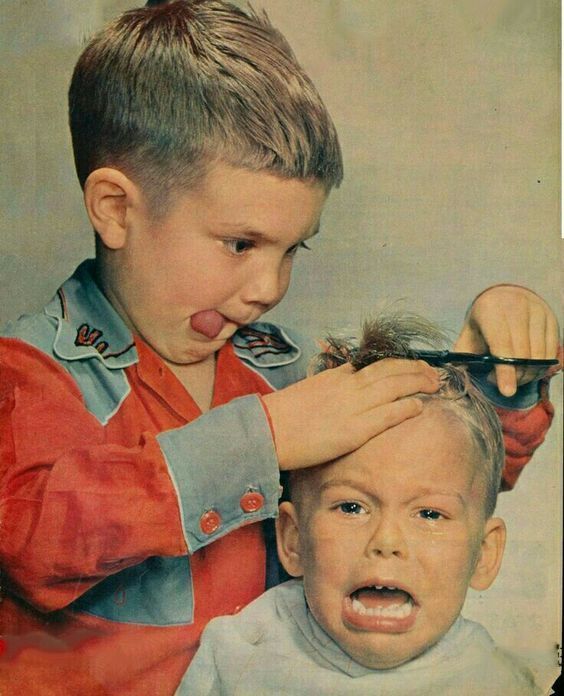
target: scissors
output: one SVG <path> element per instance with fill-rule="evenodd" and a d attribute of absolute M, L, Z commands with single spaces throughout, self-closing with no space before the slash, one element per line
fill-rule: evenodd
<path fill-rule="evenodd" d="M 559 363 L 558 359 L 509 358 L 497 356 L 489 354 L 479 354 L 441 350 L 437 351 L 433 350 L 416 350 L 411 351 L 414 359 L 420 359 L 434 366 L 439 366 L 447 363 L 463 365 L 467 366 L 470 372 L 479 373 L 483 373 L 488 372 L 497 365 L 506 365 L 516 367 L 537 368 L 539 371 L 544 370 Z"/>

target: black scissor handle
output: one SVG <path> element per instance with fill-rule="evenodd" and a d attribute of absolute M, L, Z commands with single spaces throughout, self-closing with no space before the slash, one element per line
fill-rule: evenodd
<path fill-rule="evenodd" d="M 413 358 L 423 360 L 434 366 L 439 366 L 446 363 L 468 365 L 469 369 L 476 369 L 482 371 L 486 371 L 491 369 L 496 365 L 505 365 L 517 367 L 524 366 L 542 369 L 546 369 L 559 363 L 558 359 L 542 359 L 506 357 L 497 356 L 489 354 L 478 354 L 445 350 L 441 351 L 414 350 L 413 353 Z"/>

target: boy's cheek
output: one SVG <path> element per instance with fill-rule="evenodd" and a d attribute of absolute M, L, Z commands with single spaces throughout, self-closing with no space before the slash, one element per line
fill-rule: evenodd
<path fill-rule="evenodd" d="M 336 531 L 332 533 L 318 535 L 313 542 L 304 549 L 304 554 L 309 565 L 319 576 L 335 576 L 341 574 L 363 554 L 360 547 L 358 534 L 354 537 Z"/>

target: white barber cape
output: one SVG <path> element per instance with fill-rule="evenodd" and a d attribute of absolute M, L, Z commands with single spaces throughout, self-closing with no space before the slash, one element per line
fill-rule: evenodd
<path fill-rule="evenodd" d="M 307 609 L 301 581 L 292 580 L 268 591 L 238 614 L 213 619 L 203 633 L 201 645 L 177 692 L 177 696 L 364 696 L 372 694 L 384 696 L 536 696 L 541 694 L 530 671 L 516 658 L 496 647 L 488 632 L 480 625 L 460 617 L 438 643 L 416 659 L 390 670 L 371 670 L 353 661 L 321 628 Z"/>

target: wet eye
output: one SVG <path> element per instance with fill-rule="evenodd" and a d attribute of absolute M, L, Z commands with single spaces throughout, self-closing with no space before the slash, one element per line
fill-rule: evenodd
<path fill-rule="evenodd" d="M 294 245 L 287 250 L 286 255 L 289 256 L 295 256 L 298 250 L 298 249 L 302 249 L 311 250 L 311 249 L 305 242 L 301 242 L 295 245 Z"/>
<path fill-rule="evenodd" d="M 226 239 L 222 240 L 224 245 L 229 251 L 235 255 L 242 255 L 254 247 L 254 242 L 250 240 L 244 239 Z"/>
<path fill-rule="evenodd" d="M 435 510 L 431 509 L 424 509 L 419 511 L 419 516 L 423 519 L 432 521 L 436 521 L 442 519 L 443 519 L 443 515 L 439 512 Z"/>
<path fill-rule="evenodd" d="M 347 515 L 355 515 L 366 514 L 366 509 L 360 504 L 356 502 L 350 501 L 346 501 L 338 505 L 338 509 L 342 512 Z"/>

